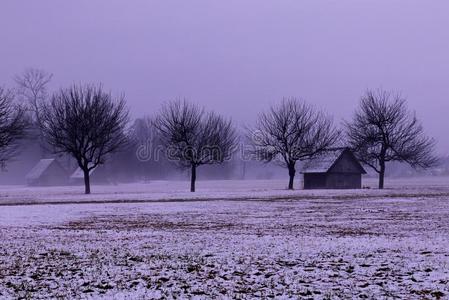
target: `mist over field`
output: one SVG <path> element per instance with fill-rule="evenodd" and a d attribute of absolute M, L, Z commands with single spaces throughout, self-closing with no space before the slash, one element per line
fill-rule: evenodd
<path fill-rule="evenodd" d="M 136 1 L 131 4 L 120 1 L 81 1 L 66 3 L 54 0 L 44 0 L 31 2 L 6 0 L 1 3 L 0 18 L 0 30 L 2 38 L 0 83 L 12 86 L 12 77 L 28 67 L 40 68 L 54 74 L 52 89 L 82 82 L 103 83 L 106 89 L 118 93 L 125 92 L 134 118 L 156 113 L 161 103 L 179 97 L 185 97 L 231 117 L 240 125 L 251 125 L 259 112 L 285 97 L 292 96 L 303 98 L 333 115 L 338 124 L 342 118 L 349 119 L 360 98 L 366 89 L 382 88 L 401 92 L 423 122 L 427 133 L 438 140 L 438 151 L 443 155 L 448 155 L 449 143 L 443 123 L 449 110 L 448 58 L 449 44 L 448 21 L 446 14 L 449 5 L 446 1 L 438 0 L 425 5 L 420 1 L 284 1 L 280 2 L 258 1 L 227 1 L 223 2 L 195 1 Z"/>

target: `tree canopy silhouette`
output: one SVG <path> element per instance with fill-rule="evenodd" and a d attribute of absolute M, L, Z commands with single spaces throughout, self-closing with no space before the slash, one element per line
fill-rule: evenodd
<path fill-rule="evenodd" d="M 100 165 L 104 164 L 108 155 L 119 150 L 127 141 L 125 130 L 128 120 L 128 111 L 124 98 L 113 99 L 112 95 L 103 91 L 102 86 L 86 85 L 75 85 L 66 89 L 62 89 L 53 95 L 51 101 L 43 106 L 41 117 L 42 131 L 48 143 L 52 146 L 55 153 L 67 153 L 73 157 L 84 174 L 85 193 L 90 194 L 90 172 Z"/>
<path fill-rule="evenodd" d="M 381 90 L 374 91 L 368 90 L 361 99 L 359 108 L 355 113 L 351 122 L 345 122 L 347 139 L 350 146 L 355 152 L 359 160 L 379 174 L 379 188 L 383 189 L 386 166 L 386 163 L 392 161 L 404 162 L 415 168 L 428 168 L 433 166 L 437 163 L 437 159 L 434 154 L 435 141 L 425 135 L 423 128 L 415 114 L 410 112 L 407 107 L 405 99 L 398 94 L 393 93 Z"/>
<path fill-rule="evenodd" d="M 332 119 L 322 112 L 315 109 L 310 105 L 303 101 L 293 98 L 285 99 L 278 105 L 271 107 L 268 112 L 260 114 L 255 127 L 250 133 L 254 148 L 254 154 L 256 159 L 267 162 L 276 161 L 288 169 L 289 175 L 289 181 L 288 188 L 293 190 L 296 171 L 296 162 L 314 157 L 320 154 L 333 146 L 337 141 L 339 137 L 339 133 L 333 126 Z"/>
<path fill-rule="evenodd" d="M 167 156 L 169 160 L 174 161 L 182 168 L 190 168 L 191 174 L 191 192 L 195 191 L 197 167 L 207 164 L 220 164 L 229 159 L 235 147 L 236 141 L 236 134 L 231 121 L 213 112 L 207 112 L 200 106 L 184 101 L 177 100 L 166 104 L 161 110 L 154 123 L 158 131 L 161 140 L 166 150 Z"/>
<path fill-rule="evenodd" d="M 5 168 L 7 161 L 11 159 L 18 154 L 19 146 L 17 142 L 24 137 L 27 124 L 24 114 L 24 108 L 20 105 L 14 103 L 14 94 L 10 91 L 0 86 L 0 168 Z"/>

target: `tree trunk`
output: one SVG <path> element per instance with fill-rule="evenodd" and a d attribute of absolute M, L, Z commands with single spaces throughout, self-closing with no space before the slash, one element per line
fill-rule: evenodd
<path fill-rule="evenodd" d="M 385 168 L 385 162 L 381 162 L 380 165 L 379 179 L 379 183 L 378 187 L 379 189 L 383 189 L 384 187 Z"/>
<path fill-rule="evenodd" d="M 195 192 L 196 173 L 196 167 L 197 166 L 193 165 L 191 167 L 191 187 L 190 191 L 193 192 Z"/>
<path fill-rule="evenodd" d="M 294 178 L 296 173 L 295 166 L 294 164 L 290 164 L 288 167 L 289 173 L 289 183 L 288 188 L 289 190 L 293 190 L 294 188 Z"/>
<path fill-rule="evenodd" d="M 84 176 L 85 192 L 85 194 L 89 194 L 91 193 L 90 188 L 90 175 L 88 170 L 83 170 Z"/>

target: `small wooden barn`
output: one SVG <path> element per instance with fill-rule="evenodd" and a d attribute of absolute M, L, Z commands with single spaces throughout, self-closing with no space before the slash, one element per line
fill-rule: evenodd
<path fill-rule="evenodd" d="M 45 186 L 60 185 L 64 185 L 68 183 L 69 176 L 66 170 L 60 165 L 56 159 L 41 159 L 31 170 L 26 176 L 26 181 L 28 185 L 33 186 Z"/>
<path fill-rule="evenodd" d="M 100 165 L 93 169 L 89 172 L 90 178 L 90 182 L 93 184 L 106 184 L 110 183 L 110 175 L 109 177 L 108 170 L 102 165 Z M 73 184 L 84 184 L 84 174 L 81 168 L 78 167 L 72 174 L 70 177 L 70 183 Z"/>
<path fill-rule="evenodd" d="M 301 173 L 303 174 L 303 183 L 304 189 L 360 189 L 362 186 L 362 174 L 366 174 L 366 172 L 351 150 L 347 148 L 336 148 L 325 152 L 324 154 L 312 159 L 305 161 L 301 169 Z"/>

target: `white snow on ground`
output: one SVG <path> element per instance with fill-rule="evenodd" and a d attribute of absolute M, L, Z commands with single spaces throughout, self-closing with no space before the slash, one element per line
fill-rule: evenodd
<path fill-rule="evenodd" d="M 84 186 L 46 187 L 0 186 L 0 205 L 48 203 L 109 202 L 107 203 L 120 202 L 176 201 L 207 200 L 236 200 L 304 199 L 334 197 L 341 197 L 350 198 L 363 196 L 364 197 L 398 197 L 406 195 L 412 196 L 425 191 L 427 195 L 449 195 L 449 178 L 427 178 L 396 180 L 388 180 L 386 190 L 375 190 L 376 182 L 373 178 L 364 181 L 364 185 L 371 189 L 351 190 L 301 190 L 301 182 L 296 182 L 298 190 L 292 191 L 286 190 L 288 180 L 246 180 L 198 181 L 196 193 L 189 193 L 190 183 L 186 181 L 153 181 L 146 183 L 92 186 L 92 195 L 84 195 Z"/>
<path fill-rule="evenodd" d="M 325 299 L 369 298 L 440 299 L 449 298 L 449 183 L 420 180 L 406 186 L 402 181 L 391 182 L 388 190 L 334 191 L 285 191 L 281 181 L 199 182 L 199 193 L 194 195 L 183 191 L 186 183 L 153 182 L 146 184 L 94 187 L 95 195 L 82 196 L 80 187 L 30 189 L 21 187 L 4 187 L 0 200 L 4 203 L 29 203 L 62 202 L 126 200 L 149 200 L 144 203 L 73 203 L 61 205 L 12 205 L 0 207 L 0 298 L 93 298 L 116 299 L 181 298 L 310 298 Z M 164 190 L 169 188 L 175 192 L 164 195 Z M 176 201 L 163 202 L 168 199 L 180 199 Z"/>

